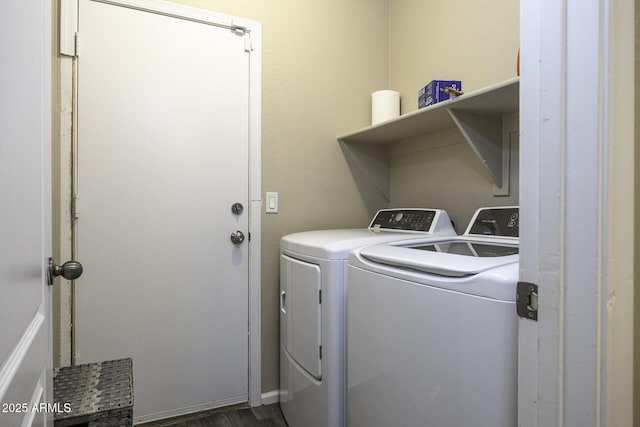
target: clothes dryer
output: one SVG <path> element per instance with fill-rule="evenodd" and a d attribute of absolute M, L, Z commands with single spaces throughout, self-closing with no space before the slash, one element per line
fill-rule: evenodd
<path fill-rule="evenodd" d="M 454 236 L 456 234 L 446 211 L 434 209 L 389 209 L 379 211 L 366 229 L 322 230 L 291 234 L 281 239 L 280 276 L 280 363 L 281 407 L 289 427 L 341 427 L 345 425 L 345 406 L 346 384 L 345 370 L 346 354 L 346 285 L 348 253 L 354 249 L 378 243 L 432 236 Z"/>
<path fill-rule="evenodd" d="M 517 423 L 517 319 L 515 302 L 518 277 L 519 212 L 517 207 L 479 209 L 473 217 L 464 235 L 458 237 L 383 243 L 352 251 L 348 268 L 348 427 L 422 426 L 427 427 L 460 426 L 489 427 L 514 427 Z"/>

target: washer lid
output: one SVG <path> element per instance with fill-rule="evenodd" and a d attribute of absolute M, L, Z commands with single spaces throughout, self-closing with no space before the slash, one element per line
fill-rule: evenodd
<path fill-rule="evenodd" d="M 360 250 L 360 255 L 369 260 L 381 264 L 402 268 L 422 271 L 443 276 L 462 277 L 476 274 L 506 265 L 519 262 L 518 244 L 501 243 L 488 240 L 458 239 L 428 241 L 423 243 L 396 245 L 384 244 L 372 246 Z"/>

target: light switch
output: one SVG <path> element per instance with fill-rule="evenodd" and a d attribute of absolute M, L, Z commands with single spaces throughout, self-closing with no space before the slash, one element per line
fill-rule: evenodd
<path fill-rule="evenodd" d="M 277 213 L 278 211 L 278 193 L 276 192 L 266 192 L 266 213 Z"/>

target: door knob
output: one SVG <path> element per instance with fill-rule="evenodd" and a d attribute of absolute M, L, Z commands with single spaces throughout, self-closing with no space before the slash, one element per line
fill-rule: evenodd
<path fill-rule="evenodd" d="M 80 277 L 83 271 L 83 268 L 80 262 L 74 261 L 67 261 L 61 266 L 55 264 L 54 260 L 50 256 L 48 266 L 48 283 L 50 286 L 53 285 L 54 281 L 57 276 L 62 276 L 68 280 L 74 280 Z"/>
<path fill-rule="evenodd" d="M 245 236 L 244 235 L 240 230 L 233 232 L 230 237 L 232 243 L 236 244 L 237 245 L 241 244 L 245 240 Z"/>

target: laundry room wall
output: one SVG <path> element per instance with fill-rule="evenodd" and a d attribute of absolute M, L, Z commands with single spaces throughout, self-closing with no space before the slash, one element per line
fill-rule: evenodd
<path fill-rule="evenodd" d="M 319 0 L 266 2 L 261 0 L 173 0 L 174 2 L 262 22 L 263 57 L 262 91 L 262 190 L 279 192 L 279 214 L 262 214 L 262 391 L 267 392 L 279 389 L 279 331 L 278 300 L 279 278 L 279 239 L 289 233 L 311 229 L 361 227 L 368 223 L 371 209 L 385 207 L 379 195 L 359 190 L 335 137 L 348 130 L 365 126 L 370 123 L 370 92 L 386 87 L 388 79 L 388 0 Z"/>
<path fill-rule="evenodd" d="M 390 75 L 389 80 L 390 88 L 401 92 L 402 114 L 417 110 L 417 98 L 418 90 L 434 79 L 451 80 L 461 80 L 465 92 L 476 90 L 516 76 L 516 63 L 519 44 L 519 2 L 511 0 L 488 0 L 479 2 L 466 0 L 389 0 Z"/>
<path fill-rule="evenodd" d="M 389 88 L 400 92 L 402 114 L 417 110 L 417 91 L 432 80 L 460 80 L 466 93 L 516 77 L 516 65 L 519 42 L 519 2 L 510 0 L 493 0 L 478 2 L 463 0 L 389 0 L 390 49 Z M 494 197 L 494 186 L 490 176 L 459 131 L 453 130 L 394 144 L 390 147 L 391 193 L 391 206 L 427 206 L 447 209 L 460 233 L 476 209 L 481 206 L 518 204 L 518 163 L 517 140 L 518 121 L 515 115 L 505 119 L 505 126 L 512 144 L 510 196 Z"/>
<path fill-rule="evenodd" d="M 635 279 L 634 310 L 634 399 L 634 425 L 640 426 L 640 290 L 640 253 L 640 148 L 640 106 L 640 7 L 636 7 L 635 10 L 635 148 L 635 183 L 634 192 L 635 196 L 634 205 L 635 216 L 634 225 L 634 264 L 636 267 L 634 274 Z"/>

